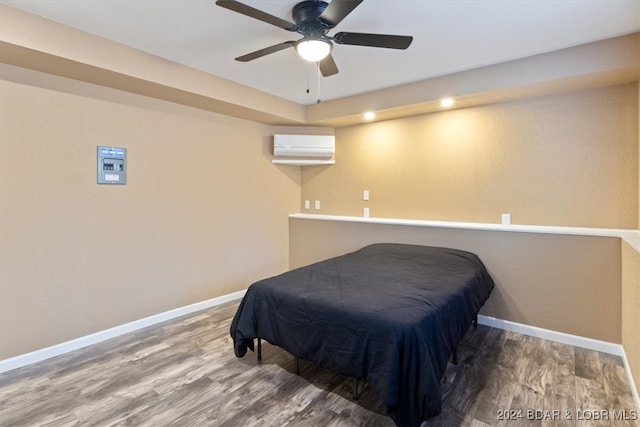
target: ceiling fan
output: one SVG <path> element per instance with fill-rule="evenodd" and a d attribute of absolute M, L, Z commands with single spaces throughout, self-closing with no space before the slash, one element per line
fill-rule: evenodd
<path fill-rule="evenodd" d="M 239 62 L 247 62 L 288 48 L 293 46 L 302 58 L 312 62 L 318 62 L 321 74 L 326 77 L 334 75 L 339 72 L 331 53 L 333 42 L 337 44 L 365 46 L 398 49 L 407 49 L 413 41 L 413 36 L 344 32 L 339 32 L 332 36 L 326 34 L 337 25 L 364 0 L 333 0 L 329 3 L 319 0 L 307 0 L 297 3 L 292 10 L 292 16 L 295 23 L 280 18 L 234 0 L 216 0 L 217 5 L 292 32 L 302 34 L 302 38 L 296 41 L 287 41 L 264 48 L 236 58 Z"/>

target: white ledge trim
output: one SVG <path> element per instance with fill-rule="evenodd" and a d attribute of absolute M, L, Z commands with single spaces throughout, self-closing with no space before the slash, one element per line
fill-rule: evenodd
<path fill-rule="evenodd" d="M 508 225 L 488 223 L 442 221 L 408 219 L 390 218 L 382 218 L 311 214 L 298 213 L 289 215 L 290 218 L 330 221 L 365 223 L 375 224 L 398 225 L 475 230 L 553 234 L 622 238 L 633 248 L 640 253 L 640 230 L 624 229 L 573 227 L 512 224 Z"/>

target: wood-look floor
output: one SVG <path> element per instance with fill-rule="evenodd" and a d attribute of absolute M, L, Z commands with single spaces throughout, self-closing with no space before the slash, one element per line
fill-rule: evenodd
<path fill-rule="evenodd" d="M 107 426 L 116 425 L 151 426 L 394 426 L 375 394 L 365 385 L 358 402 L 351 400 L 351 380 L 301 360 L 300 377 L 294 374 L 294 357 L 277 347 L 263 343 L 263 363 L 259 365 L 253 352 L 239 360 L 234 356 L 228 329 L 238 303 L 233 302 L 177 319 L 36 364 L 0 375 L 0 426 Z M 469 330 L 459 348 L 459 365 L 449 364 L 442 382 L 444 413 L 425 424 L 429 426 L 637 426 L 638 421 L 613 421 L 614 413 L 632 418 L 636 410 L 621 358 L 487 327 Z M 528 420 L 527 409 L 552 418 L 541 421 Z M 607 410 L 607 420 L 576 420 L 604 415 Z M 505 419 L 521 414 L 521 419 Z"/>

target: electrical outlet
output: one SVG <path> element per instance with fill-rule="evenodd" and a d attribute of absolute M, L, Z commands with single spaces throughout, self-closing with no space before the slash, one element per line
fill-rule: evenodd
<path fill-rule="evenodd" d="M 310 209 L 310 200 L 304 200 L 304 209 Z"/>
<path fill-rule="evenodd" d="M 314 204 L 314 208 L 317 210 L 321 209 L 320 208 L 320 200 L 315 200 Z"/>
<path fill-rule="evenodd" d="M 363 200 L 365 201 L 369 201 L 369 192 L 368 190 L 364 190 L 363 193 Z"/>

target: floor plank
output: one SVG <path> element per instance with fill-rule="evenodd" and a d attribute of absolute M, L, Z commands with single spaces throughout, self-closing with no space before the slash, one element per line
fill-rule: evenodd
<path fill-rule="evenodd" d="M 229 325 L 238 305 L 236 301 L 147 328 L 115 339 L 0 375 L 0 425 L 5 426 L 270 426 L 375 426 L 385 427 L 394 425 L 376 394 L 366 383 L 361 385 L 361 395 L 358 401 L 353 400 L 351 379 L 323 369 L 307 361 L 300 361 L 300 375 L 296 375 L 294 357 L 277 347 L 263 342 L 263 362 L 258 364 L 252 352 L 240 359 L 234 357 Z M 621 358 L 480 325 L 468 331 L 458 348 L 458 365 L 449 364 L 442 380 L 443 413 L 425 423 L 426 427 L 539 426 L 543 427 L 604 426 L 637 426 L 637 421 L 611 419 L 613 411 L 626 411 L 627 415 L 636 410 Z M 559 418 L 533 419 L 526 412 L 536 410 L 538 415 L 560 413 Z M 576 419 L 606 411 L 610 419 Z M 509 411 L 523 413 L 525 418 L 509 419 L 503 415 Z"/>

